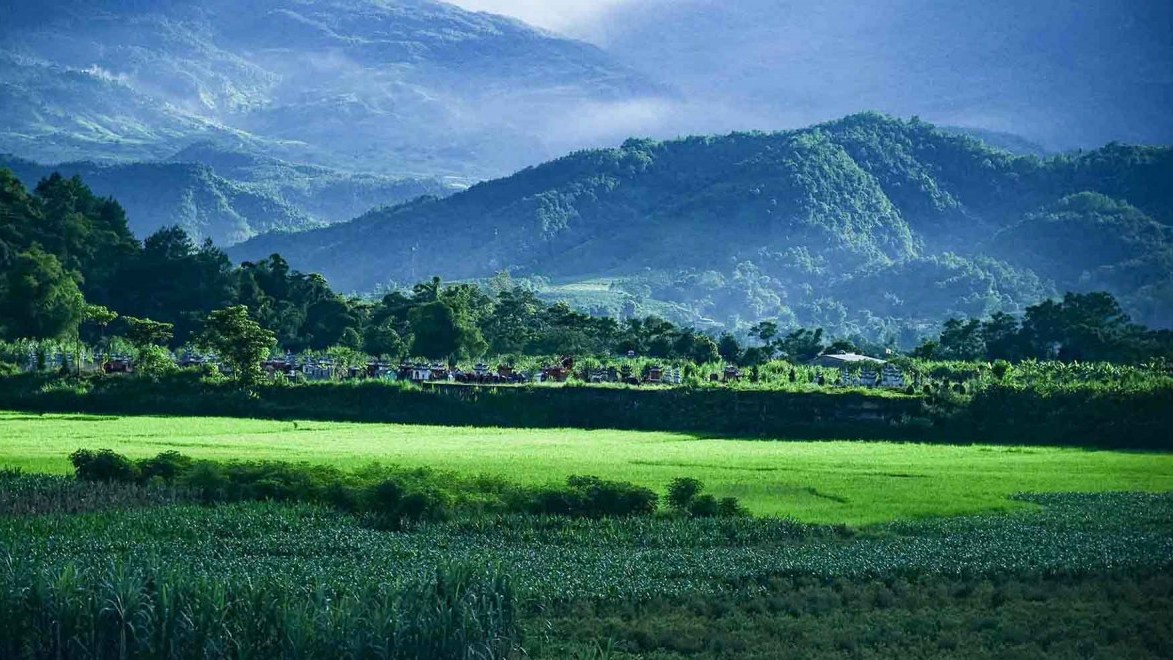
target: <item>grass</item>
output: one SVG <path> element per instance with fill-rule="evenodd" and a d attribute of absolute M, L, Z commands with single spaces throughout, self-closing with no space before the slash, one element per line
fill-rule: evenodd
<path fill-rule="evenodd" d="M 428 466 L 470 474 L 495 474 L 528 484 L 557 482 L 572 474 L 589 474 L 651 486 L 661 491 L 672 478 L 688 475 L 703 480 L 712 494 L 736 496 L 755 514 L 791 516 L 802 521 L 859 525 L 902 519 L 1013 509 L 1031 505 L 1007 499 L 1016 492 L 1173 491 L 1173 455 L 1033 447 L 962 446 L 843 441 L 820 442 L 732 440 L 653 432 L 472 428 L 183 417 L 126 417 L 52 414 L 38 415 L 0 412 L 0 466 L 52 473 L 69 472 L 68 454 L 78 448 L 108 448 L 135 458 L 173 449 L 198 458 L 309 461 L 349 468 L 375 461 L 405 466 Z"/>

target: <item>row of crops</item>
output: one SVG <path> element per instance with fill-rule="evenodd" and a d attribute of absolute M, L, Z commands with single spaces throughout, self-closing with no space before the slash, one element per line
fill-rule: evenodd
<path fill-rule="evenodd" d="M 546 618 L 586 609 L 635 608 L 700 598 L 747 602 L 769 592 L 782 579 L 816 585 L 969 580 L 1037 580 L 1060 576 L 1147 575 L 1173 568 L 1173 494 L 1108 493 L 1022 496 L 1034 506 L 1016 513 L 907 521 L 860 529 L 803 524 L 782 519 L 663 517 L 580 519 L 544 516 L 464 516 L 392 532 L 363 523 L 365 519 L 326 508 L 268 502 L 207 506 L 185 503 L 185 494 L 149 486 L 77 482 L 67 478 L 3 473 L 0 487 L 0 657 L 196 658 L 217 657 L 487 658 L 519 656 L 548 642 L 539 633 Z"/>
<path fill-rule="evenodd" d="M 757 583 L 776 575 L 861 576 L 941 574 L 960 575 L 1000 572 L 1092 572 L 1111 568 L 1173 565 L 1173 495 L 1105 494 L 1031 496 L 1043 508 L 1037 512 L 938 519 L 886 525 L 859 533 L 778 521 L 745 519 L 595 520 L 519 518 L 433 524 L 408 532 L 388 532 L 360 527 L 351 517 L 313 508 L 264 504 L 209 507 L 178 506 L 103 514 L 8 519 L 0 522 L 0 533 L 10 566 L 29 561 L 44 569 L 96 570 L 110 565 L 147 566 L 156 571 L 182 565 L 192 578 L 250 582 L 269 579 L 292 585 L 328 585 L 344 593 L 370 583 L 416 585 L 452 563 L 490 571 L 504 566 L 522 598 L 529 601 L 587 598 L 647 598 L 703 592 Z"/>

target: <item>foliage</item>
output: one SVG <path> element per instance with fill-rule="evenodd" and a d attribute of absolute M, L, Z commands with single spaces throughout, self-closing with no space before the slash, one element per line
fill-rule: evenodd
<path fill-rule="evenodd" d="M 132 462 L 124 456 L 118 454 L 107 449 L 103 449 L 96 452 L 83 449 L 79 449 L 70 455 L 70 461 L 74 466 L 77 477 L 82 480 L 91 481 L 120 482 L 134 482 L 139 478 L 140 472 Z"/>
<path fill-rule="evenodd" d="M 454 473 L 431 470 L 384 467 L 375 463 L 350 473 L 320 465 L 283 463 L 274 461 L 236 461 L 221 463 L 206 460 L 196 461 L 173 450 L 135 461 L 107 449 L 96 451 L 78 450 L 69 456 L 78 479 L 88 481 L 135 483 L 145 485 L 157 482 L 177 486 L 207 502 L 232 502 L 258 500 L 327 504 L 348 512 L 369 514 L 378 527 L 393 529 L 423 521 L 443 520 L 459 513 L 528 513 L 592 518 L 655 515 L 659 496 L 647 487 L 590 476 L 570 476 L 563 487 L 528 487 L 498 478 L 467 478 Z M 689 509 L 697 516 L 735 515 L 744 511 L 734 497 L 719 510 L 715 499 L 705 511 Z"/>
<path fill-rule="evenodd" d="M 156 378 L 177 372 L 179 369 L 171 352 L 162 347 L 153 345 L 145 345 L 135 354 L 134 363 L 134 371 L 138 375 Z"/>
<path fill-rule="evenodd" d="M 563 515 L 592 518 L 649 515 L 656 512 L 658 500 L 657 493 L 647 488 L 628 483 L 606 480 L 590 476 L 572 476 L 567 479 L 567 489 L 541 489 L 534 498 L 532 512 L 545 515 Z"/>
<path fill-rule="evenodd" d="M 141 348 L 152 345 L 161 346 L 168 344 L 174 336 L 174 324 L 153 321 L 149 319 L 142 319 L 134 317 L 123 317 L 127 327 L 125 337 L 135 346 Z"/>
<path fill-rule="evenodd" d="M 0 611 L 6 613 L 0 626 L 0 654 L 8 658 L 72 657 L 101 658 L 177 658 L 236 657 L 242 654 L 277 658 L 346 656 L 364 658 L 461 658 L 512 653 L 520 641 L 509 579 L 497 573 L 451 565 L 397 586 L 323 583 L 294 585 L 279 576 L 262 580 L 242 579 L 229 582 L 169 563 L 129 558 L 103 566 L 78 567 L 70 563 L 47 567 L 5 554 L 0 562 Z"/>
<path fill-rule="evenodd" d="M 75 334 L 84 314 L 85 303 L 73 275 L 64 269 L 57 257 L 35 246 L 26 251 L 19 253 L 0 275 L 0 329 L 9 339 L 34 338 L 60 338 Z"/>
<path fill-rule="evenodd" d="M 1105 292 L 1083 294 L 1068 293 L 1060 301 L 1048 300 L 1027 308 L 1021 321 L 1007 314 L 996 314 L 984 321 L 977 319 L 947 321 L 938 339 L 925 342 L 914 353 L 917 357 L 942 360 L 1018 360 L 1029 358 L 1045 360 L 1135 363 L 1155 359 L 1173 359 L 1173 333 L 1166 331 L 1151 331 L 1132 323 L 1115 298 Z"/>
<path fill-rule="evenodd" d="M 270 332 L 248 317 L 248 309 L 240 304 L 226 309 L 214 311 L 209 315 L 199 341 L 204 346 L 217 353 L 223 363 L 231 369 L 235 379 L 246 384 L 255 383 L 261 376 L 261 363 L 276 345 L 276 337 Z"/>

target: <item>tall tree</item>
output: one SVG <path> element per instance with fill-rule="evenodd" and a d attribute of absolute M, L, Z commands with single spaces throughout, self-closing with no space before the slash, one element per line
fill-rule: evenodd
<path fill-rule="evenodd" d="M 68 337 L 76 333 L 83 318 L 85 302 L 73 273 L 68 272 L 57 258 L 36 246 L 18 255 L 6 272 L 0 274 L 0 322 L 6 337 L 43 339 Z"/>
<path fill-rule="evenodd" d="M 477 327 L 446 303 L 437 301 L 414 307 L 409 314 L 413 338 L 411 353 L 431 359 L 451 359 L 459 357 L 479 357 L 488 346 Z"/>
<path fill-rule="evenodd" d="M 200 345 L 215 352 L 223 363 L 232 369 L 234 378 L 245 385 L 256 383 L 262 375 L 261 365 L 277 344 L 275 336 L 250 318 L 247 306 L 237 305 L 225 309 L 213 311 L 207 318 L 204 329 L 199 338 Z"/>

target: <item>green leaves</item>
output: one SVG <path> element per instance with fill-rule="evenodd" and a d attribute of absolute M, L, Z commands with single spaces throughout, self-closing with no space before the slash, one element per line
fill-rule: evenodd
<path fill-rule="evenodd" d="M 77 283 L 76 275 L 65 270 L 58 258 L 36 246 L 17 255 L 12 265 L 0 274 L 0 330 L 9 339 L 57 339 L 72 335 L 76 332 L 86 310 L 85 302 Z"/>
<path fill-rule="evenodd" d="M 204 330 L 199 339 L 201 345 L 215 352 L 223 363 L 232 369 L 234 378 L 245 385 L 254 383 L 261 378 L 261 363 L 278 344 L 273 333 L 263 328 L 249 317 L 248 308 L 242 305 L 238 305 L 213 312 L 207 318 Z"/>

